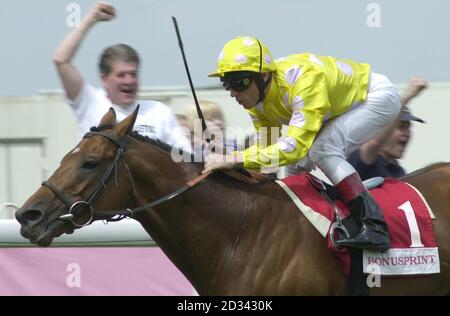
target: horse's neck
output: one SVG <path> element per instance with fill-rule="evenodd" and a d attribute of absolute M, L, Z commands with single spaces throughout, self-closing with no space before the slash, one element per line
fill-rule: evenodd
<path fill-rule="evenodd" d="M 238 237 L 242 222 L 242 217 L 245 213 L 236 210 L 235 197 L 227 199 L 228 194 L 232 189 L 223 187 L 218 181 L 209 178 L 177 197 L 141 214 L 137 218 L 146 230 L 166 254 L 188 278 L 196 288 L 201 290 L 204 280 L 216 280 L 218 274 L 226 270 L 228 253 Z M 189 181 L 198 176 L 199 168 L 190 164 L 178 164 L 173 163 L 172 167 L 167 165 L 163 168 L 169 173 L 164 176 L 158 175 L 157 181 L 151 172 L 152 168 L 141 168 L 145 173 L 140 176 L 141 182 L 145 179 L 147 183 L 139 183 L 136 187 L 143 188 L 141 192 L 137 192 L 137 206 L 153 201 L 176 190 Z"/>

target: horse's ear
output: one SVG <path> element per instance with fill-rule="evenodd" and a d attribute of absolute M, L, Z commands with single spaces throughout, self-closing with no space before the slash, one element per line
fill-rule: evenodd
<path fill-rule="evenodd" d="M 139 109 L 139 104 L 134 111 L 134 112 L 127 117 L 114 127 L 113 132 L 120 138 L 130 134 L 133 128 Z"/>
<path fill-rule="evenodd" d="M 116 124 L 116 115 L 114 109 L 111 107 L 108 112 L 104 115 L 100 122 L 99 126 L 115 126 Z"/>

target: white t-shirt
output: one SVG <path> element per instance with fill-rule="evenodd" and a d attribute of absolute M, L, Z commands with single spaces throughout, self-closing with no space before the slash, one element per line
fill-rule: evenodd
<path fill-rule="evenodd" d="M 131 106 L 125 107 L 113 104 L 107 96 L 103 89 L 97 89 L 85 83 L 78 96 L 73 101 L 66 98 L 66 102 L 70 105 L 76 116 L 78 121 L 80 137 L 82 137 L 89 131 L 92 126 L 97 126 L 106 112 L 112 107 L 116 113 L 117 123 L 124 119 L 136 109 L 138 104 L 140 107 L 133 129 L 143 135 L 153 139 L 157 139 L 169 145 L 191 152 L 191 147 L 190 142 L 179 125 L 171 109 L 162 103 L 157 101 L 147 100 L 136 100 Z"/>

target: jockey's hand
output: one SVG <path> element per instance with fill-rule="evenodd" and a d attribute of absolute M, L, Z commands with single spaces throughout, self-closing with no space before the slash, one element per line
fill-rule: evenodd
<path fill-rule="evenodd" d="M 223 169 L 233 169 L 242 166 L 243 162 L 242 153 L 239 153 L 231 155 L 225 155 L 212 153 L 205 157 L 205 166 L 202 172 L 203 174 L 211 171 Z"/>
<path fill-rule="evenodd" d="M 93 6 L 87 18 L 91 20 L 92 22 L 105 21 L 109 21 L 113 19 L 116 15 L 115 8 L 111 5 L 105 2 L 100 1 Z"/>

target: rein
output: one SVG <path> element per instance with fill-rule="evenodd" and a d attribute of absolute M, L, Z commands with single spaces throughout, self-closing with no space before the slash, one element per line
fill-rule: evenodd
<path fill-rule="evenodd" d="M 132 209 L 129 208 L 120 210 L 105 210 L 99 211 L 104 216 L 110 217 L 109 221 L 117 221 L 127 217 L 133 218 L 135 214 L 144 210 L 150 208 L 154 207 L 170 200 L 176 197 L 190 189 L 200 182 L 208 176 L 209 176 L 211 172 L 207 172 L 209 173 L 202 174 L 193 179 L 183 186 L 176 190 L 154 201 Z M 114 219 L 115 215 L 120 217 L 118 219 Z"/>
<path fill-rule="evenodd" d="M 69 212 L 58 217 L 57 220 L 68 221 L 77 227 L 84 227 L 99 219 L 104 219 L 108 222 L 120 221 L 126 217 L 132 218 L 135 214 L 149 208 L 154 207 L 170 200 L 185 192 L 196 185 L 211 174 L 209 172 L 198 176 L 181 187 L 174 191 L 154 201 L 132 209 L 129 208 L 117 210 L 104 210 L 96 211 L 93 205 L 98 195 L 102 189 L 107 187 L 107 183 L 114 170 L 116 187 L 118 186 L 117 179 L 117 167 L 119 162 L 127 148 L 126 138 L 120 141 L 112 135 L 104 132 L 89 132 L 83 137 L 86 138 L 97 135 L 107 138 L 118 147 L 114 161 L 103 176 L 100 182 L 89 196 L 88 200 L 80 200 L 73 202 L 66 197 L 64 193 L 48 181 L 44 181 L 41 185 L 46 187 L 55 194 L 55 195 L 67 208 Z M 84 205 L 89 208 L 89 219 L 84 223 L 77 223 L 75 220 L 75 214 L 78 208 Z M 127 173 L 131 189 L 131 196 L 134 192 L 134 185 L 131 173 L 128 166 L 124 160 L 122 160 Z"/>

